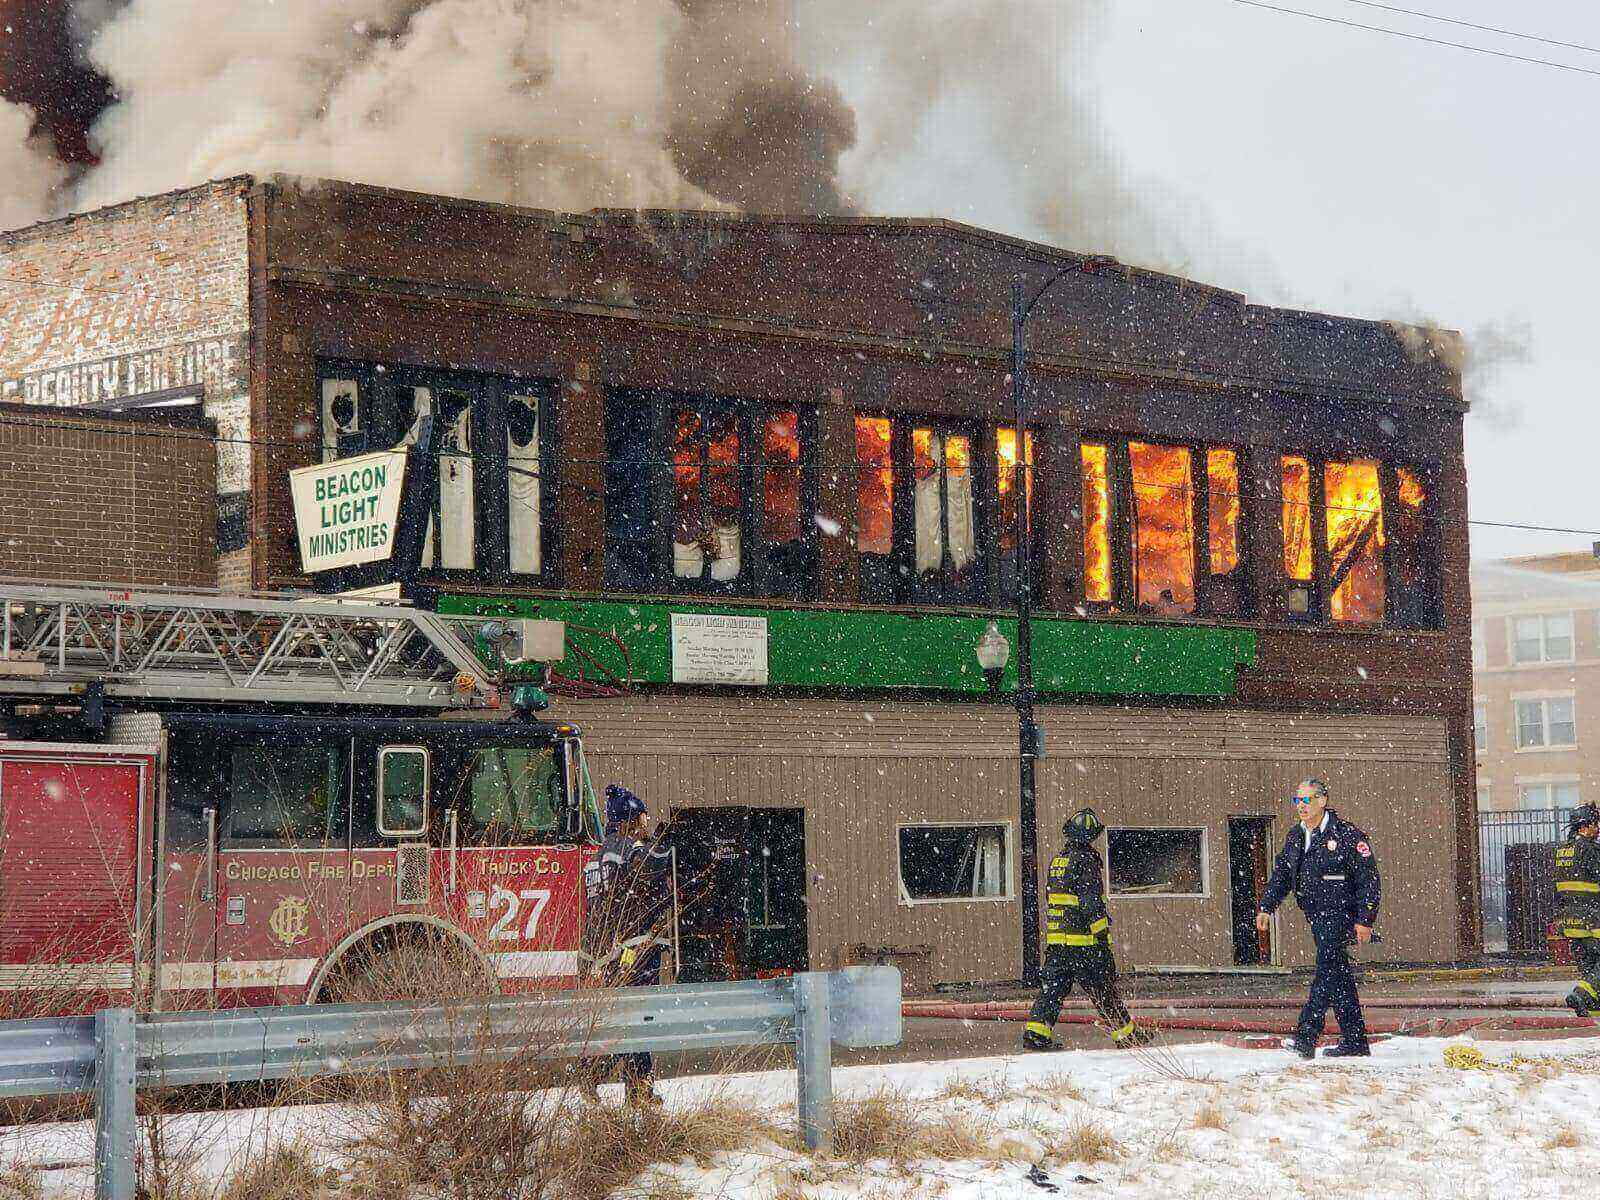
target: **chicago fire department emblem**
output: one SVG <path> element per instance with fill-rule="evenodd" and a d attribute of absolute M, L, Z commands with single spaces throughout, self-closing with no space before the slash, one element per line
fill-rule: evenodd
<path fill-rule="evenodd" d="M 303 897 L 285 896 L 272 912 L 268 920 L 269 931 L 283 946 L 289 947 L 308 936 L 309 904 Z"/>

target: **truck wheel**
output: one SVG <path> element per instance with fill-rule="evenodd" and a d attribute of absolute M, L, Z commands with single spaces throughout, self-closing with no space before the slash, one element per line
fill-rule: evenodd
<path fill-rule="evenodd" d="M 440 1001 L 485 998 L 499 993 L 482 960 L 448 932 L 425 926 L 383 932 L 349 949 L 331 973 L 316 997 L 319 1003 L 357 1003 L 390 1000 Z"/>

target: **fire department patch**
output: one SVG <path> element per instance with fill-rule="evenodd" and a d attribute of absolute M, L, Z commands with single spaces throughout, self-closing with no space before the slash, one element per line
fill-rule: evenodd
<path fill-rule="evenodd" d="M 290 947 L 308 935 L 309 904 L 303 897 L 285 896 L 279 903 L 268 919 L 268 927 L 273 936 L 285 947 Z"/>
<path fill-rule="evenodd" d="M 1369 846 L 1364 840 L 1357 843 L 1356 850 L 1363 857 L 1371 857 L 1371 852 Z"/>
<path fill-rule="evenodd" d="M 1331 853 L 1337 851 L 1337 841 L 1331 838 L 1327 843 L 1327 850 Z"/>

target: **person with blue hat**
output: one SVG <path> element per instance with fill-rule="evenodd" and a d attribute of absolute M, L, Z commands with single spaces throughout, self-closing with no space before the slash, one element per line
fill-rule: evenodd
<path fill-rule="evenodd" d="M 585 869 L 585 940 L 591 981 L 604 986 L 646 986 L 659 984 L 671 920 L 671 851 L 658 839 L 649 842 L 648 808 L 642 798 L 617 783 L 605 789 L 606 832 L 598 858 Z M 620 1067 L 627 1103 L 636 1106 L 661 1103 L 654 1089 L 653 1058 L 647 1051 L 619 1056 L 587 1082 L 586 1089 L 593 1097 L 601 1077 Z"/>
<path fill-rule="evenodd" d="M 1575 808 L 1570 816 L 1567 840 L 1554 850 L 1554 886 L 1559 907 L 1561 935 L 1569 940 L 1581 978 L 1564 1002 L 1580 1016 L 1585 1017 L 1600 1011 L 1600 841 L 1600 810 L 1592 803 Z"/>

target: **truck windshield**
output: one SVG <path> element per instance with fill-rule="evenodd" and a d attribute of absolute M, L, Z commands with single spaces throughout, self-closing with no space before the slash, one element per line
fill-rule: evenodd
<path fill-rule="evenodd" d="M 558 827 L 563 791 L 561 762 L 555 745 L 539 746 L 496 746 L 475 748 L 469 755 L 462 779 L 461 809 L 476 837 L 496 841 L 533 836 L 553 837 Z"/>

